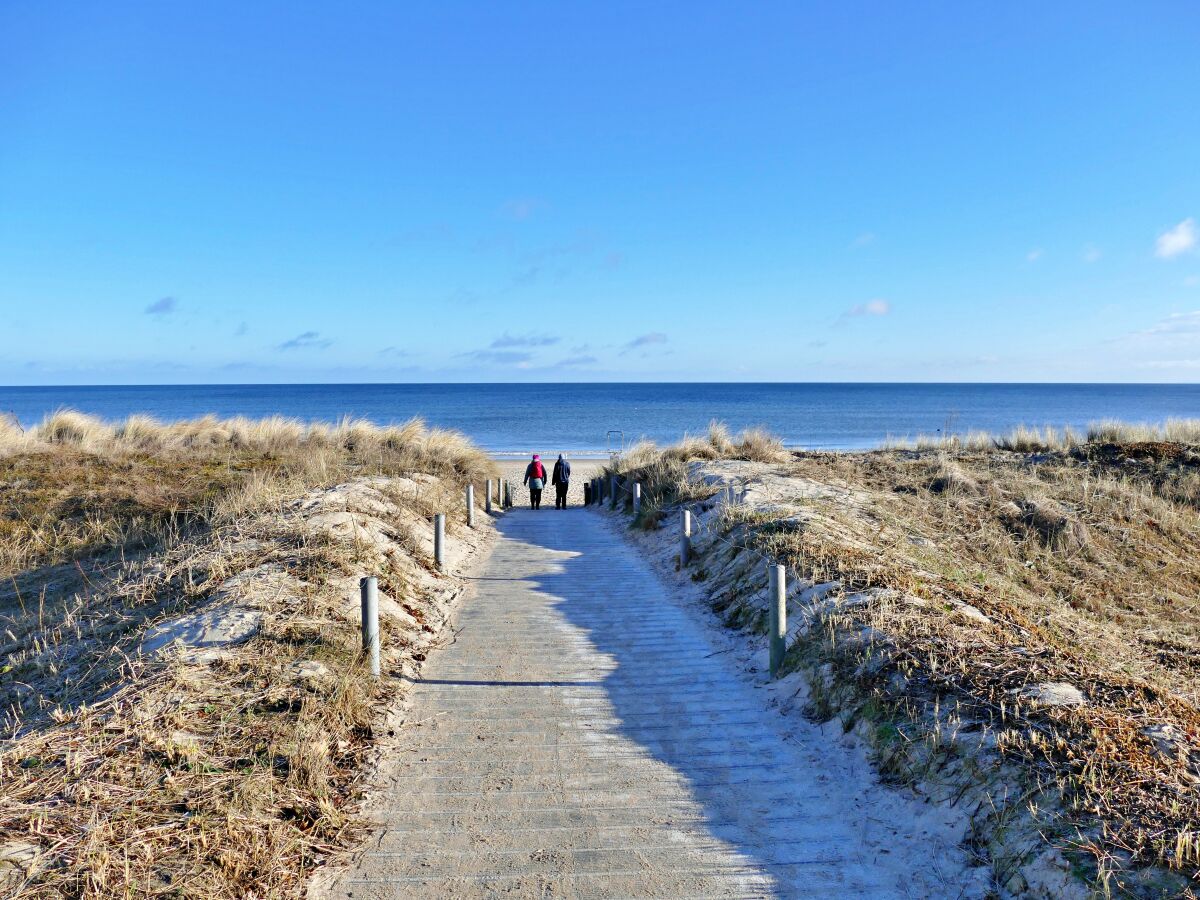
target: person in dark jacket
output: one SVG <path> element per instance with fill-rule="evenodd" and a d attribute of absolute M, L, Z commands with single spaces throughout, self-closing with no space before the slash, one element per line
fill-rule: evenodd
<path fill-rule="evenodd" d="M 561 452 L 553 468 L 552 483 L 556 490 L 555 503 L 555 509 L 567 509 L 567 498 L 571 469 L 569 462 L 565 460 Z"/>
<path fill-rule="evenodd" d="M 528 485 L 530 492 L 531 509 L 540 509 L 541 496 L 546 480 L 546 472 L 539 455 L 534 454 L 531 462 L 526 469 L 523 483 Z"/>

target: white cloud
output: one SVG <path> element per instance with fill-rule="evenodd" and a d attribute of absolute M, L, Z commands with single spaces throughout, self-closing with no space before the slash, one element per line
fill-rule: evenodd
<path fill-rule="evenodd" d="M 1190 251 L 1197 245 L 1198 236 L 1195 218 L 1189 217 L 1170 229 L 1159 235 L 1156 241 L 1155 255 L 1160 258 L 1169 259 Z"/>
<path fill-rule="evenodd" d="M 1026 255 L 1026 260 L 1031 263 L 1037 262 L 1044 254 L 1043 248 L 1036 248 L 1029 251 Z"/>
<path fill-rule="evenodd" d="M 864 247 L 873 244 L 876 240 L 876 235 L 872 232 L 864 232 L 856 237 L 852 242 L 852 247 Z"/>
<path fill-rule="evenodd" d="M 1102 256 L 1102 252 L 1094 244 L 1089 244 L 1084 247 L 1082 254 L 1082 259 L 1087 263 L 1093 263 L 1098 261 Z"/>
<path fill-rule="evenodd" d="M 1173 312 L 1158 324 L 1138 333 L 1144 335 L 1189 335 L 1200 334 L 1200 309 L 1193 312 Z"/>
<path fill-rule="evenodd" d="M 862 304 L 855 304 L 845 315 L 854 317 L 865 316 L 887 316 L 891 311 L 891 305 L 887 300 L 879 299 L 874 299 Z"/>
<path fill-rule="evenodd" d="M 1195 287 L 1200 286 L 1200 275 L 1186 276 L 1182 281 L 1182 286 L 1187 287 Z"/>

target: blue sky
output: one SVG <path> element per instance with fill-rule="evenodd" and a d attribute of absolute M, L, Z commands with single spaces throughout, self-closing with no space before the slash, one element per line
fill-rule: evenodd
<path fill-rule="evenodd" d="M 495 4 L 115 3 L 0 5 L 0 384 L 229 382 L 618 380 L 1195 381 L 1200 372 L 1200 10 L 1195 3 L 543 3 Z"/>

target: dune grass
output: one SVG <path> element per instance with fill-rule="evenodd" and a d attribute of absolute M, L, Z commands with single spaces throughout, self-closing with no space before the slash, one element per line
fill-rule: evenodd
<path fill-rule="evenodd" d="M 1048 429 L 1017 429 L 1013 433 L 861 453 L 795 453 L 772 470 L 795 481 L 797 499 L 770 513 L 734 508 L 724 518 L 730 536 L 739 544 L 786 563 L 797 576 L 818 583 L 837 582 L 846 593 L 867 591 L 868 602 L 841 610 L 794 652 L 854 688 L 853 709 L 890 709 L 907 719 L 902 728 L 934 737 L 960 728 L 989 730 L 1005 759 L 1025 773 L 1034 799 L 1061 802 L 1066 814 L 1044 830 L 1047 839 L 1089 861 L 1101 887 L 1138 896 L 1171 894 L 1187 881 L 1164 888 L 1144 867 L 1167 867 L 1190 878 L 1200 877 L 1200 541 L 1200 422 L 1173 421 L 1159 426 L 1093 424 L 1086 437 Z M 715 445 L 686 441 L 671 449 L 641 448 L 621 465 L 625 475 L 643 482 L 643 518 L 674 502 L 707 498 L 716 490 L 690 479 L 687 461 L 736 459 Z M 1062 681 L 1077 686 L 1088 700 L 1084 706 L 1051 708 L 1021 699 L 1031 684 Z M 881 765 L 896 768 L 896 743 L 881 749 Z M 743 603 L 713 588 L 721 606 Z M 962 616 L 963 603 L 982 613 L 986 620 Z"/>
<path fill-rule="evenodd" d="M 401 680 L 373 681 L 362 665 L 353 582 L 362 571 L 379 573 L 381 591 L 400 602 L 408 619 L 385 623 L 384 666 L 412 674 L 416 650 L 434 639 L 442 600 L 432 562 L 407 530 L 461 501 L 463 485 L 494 475 L 493 462 L 455 433 L 428 429 L 418 421 L 384 429 L 359 421 L 312 426 L 285 419 L 158 422 L 139 416 L 114 424 L 64 411 L 26 433 L 8 423 L 0 438 L 0 847 L 29 849 L 30 868 L 0 863 L 0 894 L 6 897 L 172 897 L 223 898 L 300 896 L 314 867 L 346 850 L 355 835 L 359 779 L 378 732 L 378 710 L 394 701 Z M 259 578 L 247 596 L 264 617 L 260 634 L 208 666 L 138 655 L 146 627 L 208 605 L 231 577 Z M 335 540 L 305 525 L 296 502 L 346 482 L 374 486 L 363 511 L 384 517 L 394 548 L 385 553 L 357 537 Z M 296 667 L 320 665 L 311 679 Z"/>
<path fill-rule="evenodd" d="M 1112 443 L 1121 444 L 1161 442 L 1200 444 L 1200 419 L 1169 418 L 1159 423 L 1129 423 L 1116 420 L 1103 420 L 1090 423 L 1082 436 L 1068 425 L 1063 427 L 1019 425 L 1004 434 L 975 430 L 962 434 L 919 434 L 914 438 L 887 438 L 882 449 L 943 450 L 976 450 L 999 449 L 1017 452 L 1063 452 L 1087 443 Z"/>
<path fill-rule="evenodd" d="M 204 418 L 163 424 L 143 415 L 112 424 L 72 411 L 59 411 L 26 432 L 10 421 L 0 421 L 0 481 L 5 488 L 0 498 L 0 579 L 32 566 L 61 563 L 108 550 L 129 551 L 166 544 L 205 522 L 249 482 L 271 480 L 303 488 L 355 475 L 424 473 L 477 482 L 490 475 L 492 463 L 457 432 L 427 428 L 419 419 L 386 428 L 350 418 L 335 424 L 308 424 L 278 416 L 261 420 Z"/>

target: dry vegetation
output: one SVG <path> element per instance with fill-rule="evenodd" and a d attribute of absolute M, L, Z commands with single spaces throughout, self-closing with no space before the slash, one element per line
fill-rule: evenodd
<path fill-rule="evenodd" d="M 354 576 L 368 570 L 379 574 L 381 592 L 401 602 L 390 615 L 385 667 L 410 674 L 441 626 L 446 592 L 409 525 L 460 500 L 462 485 L 492 475 L 492 463 L 457 434 L 427 429 L 418 421 L 386 429 L 355 421 L 309 427 L 286 419 L 158 423 L 138 416 L 116 426 L 64 411 L 28 432 L 0 422 L 0 864 L 0 894 L 23 897 L 274 897 L 299 895 L 310 871 L 351 839 L 357 784 L 380 709 L 398 690 L 396 678 L 375 685 L 360 660 Z M 249 641 L 197 666 L 174 655 L 144 656 L 137 651 L 148 626 L 235 597 L 262 615 L 261 631 Z M 332 522 L 351 522 L 348 539 L 304 517 L 323 513 Z M 387 541 L 363 539 L 355 522 L 375 522 Z"/>
<path fill-rule="evenodd" d="M 775 478 L 774 504 L 731 508 L 720 519 L 726 540 L 786 563 L 806 583 L 836 586 L 838 599 L 820 605 L 816 624 L 790 653 L 791 663 L 813 674 L 814 713 L 872 720 L 881 770 L 895 778 L 935 779 L 943 766 L 961 775 L 979 768 L 961 758 L 970 733 L 1021 775 L 1020 803 L 981 811 L 977 848 L 993 865 L 998 883 L 1020 894 L 1019 859 L 996 859 L 1014 809 L 1037 820 L 1033 835 L 1065 850 L 1080 875 L 1102 891 L 1142 896 L 1192 896 L 1200 874 L 1200 448 L 1200 422 L 1171 422 L 1159 428 L 1101 423 L 1085 436 L 1025 428 L 998 439 L 976 435 L 913 448 L 859 453 L 796 453 L 770 467 L 745 467 L 747 481 Z M 642 525 L 654 528 L 664 505 L 710 498 L 715 490 L 687 460 L 779 458 L 777 446 L 749 452 L 717 428 L 715 441 L 688 441 L 676 449 L 637 448 L 620 469 L 644 484 Z M 714 583 L 711 601 L 733 623 L 758 627 L 760 616 L 736 590 Z M 1033 701 L 1029 689 L 1058 681 L 1078 687 L 1086 702 L 1062 707 Z M 731 471 L 729 464 L 708 463 L 708 471 Z M 711 577 L 701 566 L 692 577 Z"/>

